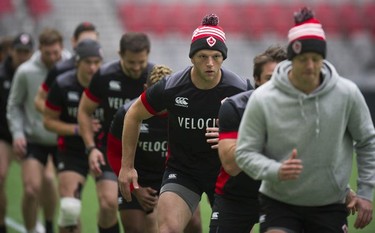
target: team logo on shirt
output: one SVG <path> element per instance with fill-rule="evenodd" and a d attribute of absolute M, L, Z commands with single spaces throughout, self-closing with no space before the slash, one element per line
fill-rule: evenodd
<path fill-rule="evenodd" d="M 177 179 L 177 174 L 171 173 L 170 175 L 169 173 L 168 179 Z"/>
<path fill-rule="evenodd" d="M 186 97 L 176 97 L 175 100 L 175 104 L 176 106 L 185 107 L 187 108 L 188 106 L 188 98 Z"/>
<path fill-rule="evenodd" d="M 109 82 L 109 89 L 112 90 L 117 91 L 121 91 L 121 86 L 120 81 L 113 81 L 113 80 Z"/>
<path fill-rule="evenodd" d="M 141 125 L 140 132 L 143 133 L 149 133 L 149 125 L 146 123 L 142 123 Z"/>
<path fill-rule="evenodd" d="M 211 220 L 217 220 L 219 217 L 219 212 L 213 212 L 211 218 Z"/>
<path fill-rule="evenodd" d="M 80 98 L 79 94 L 77 93 L 79 92 L 68 92 L 68 99 L 69 101 L 73 101 L 78 102 Z"/>

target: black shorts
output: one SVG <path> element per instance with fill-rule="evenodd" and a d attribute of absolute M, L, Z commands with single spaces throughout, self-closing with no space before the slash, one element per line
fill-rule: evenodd
<path fill-rule="evenodd" d="M 36 159 L 37 160 L 43 165 L 45 166 L 47 164 L 48 156 L 51 155 L 55 166 L 56 168 L 58 163 L 57 152 L 57 146 L 47 146 L 39 144 L 31 143 L 27 143 L 27 151 L 25 159 L 32 158 Z"/>
<path fill-rule="evenodd" d="M 88 156 L 82 153 L 80 153 L 72 151 L 58 151 L 58 155 L 59 161 L 57 168 L 58 168 L 58 172 L 71 171 L 75 172 L 83 176 L 83 177 L 87 177 L 90 171 L 88 159 Z M 101 180 L 112 180 L 116 182 L 117 182 L 117 177 L 114 173 L 112 169 L 108 164 L 108 162 L 107 161 L 105 165 L 101 165 L 102 175 L 97 177 L 95 177 L 95 181 L 97 182 Z"/>
<path fill-rule="evenodd" d="M 135 195 L 131 194 L 132 201 L 130 202 L 128 202 L 124 199 L 119 190 L 118 195 L 118 209 L 121 210 L 128 210 L 133 209 L 144 210 L 139 203 Z M 161 183 L 161 180 L 157 180 L 153 181 L 139 181 L 139 185 L 143 187 L 150 187 L 158 191 L 157 195 L 159 195 Z"/>
<path fill-rule="evenodd" d="M 207 196 L 211 205 L 214 203 L 214 192 L 215 188 L 216 178 L 210 181 L 197 179 L 189 175 L 184 174 L 175 170 L 171 168 L 166 168 L 163 178 L 162 185 L 160 193 L 167 191 L 173 192 L 180 196 L 188 205 L 192 213 L 192 215 L 199 204 L 202 194 L 206 193 Z"/>
<path fill-rule="evenodd" d="M 6 133 L 2 132 L 0 134 L 0 140 L 4 141 L 10 144 L 11 146 L 13 142 L 12 137 L 10 133 Z"/>
<path fill-rule="evenodd" d="M 299 232 L 310 233 L 343 233 L 348 227 L 347 219 L 348 213 L 345 204 L 334 204 L 314 207 L 306 206 L 297 206 L 279 202 L 264 195 L 260 194 L 260 232 L 265 232 L 270 229 L 281 229 L 288 233 L 295 233 Z"/>
<path fill-rule="evenodd" d="M 83 176 L 83 177 L 87 177 L 89 170 L 88 158 L 86 154 L 79 153 L 70 151 L 58 151 L 58 156 L 59 160 L 58 167 L 58 172 L 71 171 L 73 171 Z"/>
<path fill-rule="evenodd" d="M 247 200 L 249 201 L 227 199 L 220 195 L 215 195 L 215 200 L 214 204 L 212 208 L 212 213 L 210 223 L 210 233 L 249 233 L 253 226 L 258 222 L 259 216 L 259 205 L 258 200 Z"/>

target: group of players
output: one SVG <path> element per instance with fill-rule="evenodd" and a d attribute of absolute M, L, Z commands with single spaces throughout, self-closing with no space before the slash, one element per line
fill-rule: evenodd
<path fill-rule="evenodd" d="M 292 200 L 286 207 L 278 203 L 274 211 L 270 211 L 278 198 L 266 195 L 275 191 L 270 183 L 265 189 L 259 180 L 272 168 L 263 166 L 253 170 L 257 162 L 249 160 L 249 151 L 244 152 L 244 138 L 239 138 L 242 146 L 236 155 L 240 124 L 250 96 L 255 93 L 249 81 L 222 67 L 228 52 L 224 30 L 218 25 L 218 17 L 213 14 L 204 17 L 200 26 L 193 32 L 189 55 L 192 64 L 180 71 L 174 72 L 166 66 L 153 64 L 149 60 L 151 45 L 148 37 L 145 33 L 127 32 L 120 38 L 118 60 L 103 63 L 103 56 L 98 32 L 93 24 L 86 22 L 79 24 L 75 30 L 71 41 L 75 53 L 71 56 L 63 47 L 63 38 L 57 30 L 47 28 L 39 35 L 39 50 L 33 53 L 34 41 L 28 33 L 22 33 L 14 39 L 9 55 L 2 63 L 0 72 L 1 90 L 1 124 L 10 127 L 1 127 L 0 156 L 0 232 L 6 232 L 5 221 L 6 204 L 4 182 L 12 155 L 21 160 L 23 188 L 22 212 L 26 231 L 32 233 L 37 233 L 37 215 L 40 205 L 44 212 L 46 232 L 52 233 L 55 208 L 59 205 L 58 224 L 60 233 L 85 232 L 85 227 L 80 224 L 81 203 L 82 190 L 90 172 L 95 178 L 99 207 L 97 223 L 99 233 L 118 233 L 120 229 L 117 216 L 119 210 L 122 226 L 126 233 L 137 232 L 202 232 L 199 205 L 203 193 L 206 193 L 212 208 L 210 233 L 241 232 L 248 233 L 259 220 L 262 232 L 318 232 L 327 232 L 330 227 L 334 229 L 341 228 L 346 224 L 341 215 L 334 214 L 348 208 L 359 213 L 356 227 L 363 228 L 371 221 L 372 205 L 360 201 L 369 194 L 360 191 L 356 197 L 347 187 L 341 187 L 333 203 L 341 205 L 335 209 L 324 206 L 320 212 L 315 210 L 315 215 L 327 214 L 336 219 L 329 225 L 327 221 L 312 226 L 308 219 L 294 219 L 297 214 L 286 215 L 284 209 L 294 205 Z M 325 41 L 325 37 L 316 32 L 316 27 L 306 27 L 291 37 L 287 52 L 280 46 L 271 47 L 254 58 L 253 78 L 256 88 L 270 80 L 276 66 L 285 60 L 322 62 L 325 57 L 325 51 L 318 42 Z M 303 167 L 294 150 L 289 160 L 272 158 L 279 163 L 278 182 L 294 182 L 289 180 L 298 179 Z M 296 27 L 319 23 L 306 8 L 299 13 Z M 279 147 L 268 149 L 269 144 L 261 144 L 257 152 L 272 156 Z M 259 141 L 263 142 L 270 138 L 269 133 L 285 138 L 266 127 Z M 363 148 L 372 149 L 361 136 L 362 132 L 357 132 L 354 139 L 363 140 Z M 310 109 L 303 110 L 304 99 L 299 99 L 302 114 L 309 114 Z M 54 166 L 57 170 L 58 182 L 58 195 L 54 181 Z M 373 127 L 368 127 L 367 138 L 371 138 Z M 302 66 L 300 75 L 307 73 L 308 68 Z M 369 174 L 363 178 L 365 183 L 373 177 Z M 310 213 L 309 203 L 302 210 Z M 320 122 L 313 121 L 318 131 Z M 369 114 L 360 119 L 368 121 Z M 259 204 L 259 187 L 262 193 Z M 317 66 L 317 70 L 320 76 L 321 67 Z M 263 123 L 256 119 L 253 124 Z M 316 131 L 315 138 L 321 132 Z"/>

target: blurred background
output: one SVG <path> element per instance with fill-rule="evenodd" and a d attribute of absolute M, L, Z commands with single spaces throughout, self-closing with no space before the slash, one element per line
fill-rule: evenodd
<path fill-rule="evenodd" d="M 243 77 L 252 78 L 252 60 L 255 55 L 273 44 L 287 45 L 287 32 L 293 25 L 293 13 L 303 6 L 309 6 L 323 25 L 327 37 L 328 51 L 327 59 L 333 63 L 341 75 L 356 82 L 364 92 L 367 101 L 375 100 L 375 66 L 375 0 L 252 0 L 123 0 L 0 0 L 0 37 L 13 36 L 24 30 L 32 34 L 36 37 L 44 27 L 54 27 L 60 30 L 65 38 L 65 47 L 71 50 L 70 39 L 77 24 L 83 21 L 89 21 L 95 24 L 100 34 L 100 39 L 106 60 L 116 59 L 121 35 L 128 31 L 144 31 L 150 36 L 152 45 L 150 60 L 155 63 L 168 65 L 176 71 L 190 64 L 188 54 L 192 32 L 199 26 L 204 15 L 211 13 L 216 13 L 220 19 L 219 25 L 223 27 L 226 34 L 229 51 L 224 66 L 228 67 Z M 371 106 L 375 104 L 368 104 L 374 116 L 375 112 Z"/>

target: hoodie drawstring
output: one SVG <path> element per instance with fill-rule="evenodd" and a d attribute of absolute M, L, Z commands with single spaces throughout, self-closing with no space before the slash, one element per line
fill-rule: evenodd
<path fill-rule="evenodd" d="M 316 96 L 315 99 L 315 106 L 317 114 L 316 121 L 316 127 L 315 132 L 317 137 L 319 136 L 320 130 L 320 118 L 319 103 L 319 96 Z"/>
<path fill-rule="evenodd" d="M 315 99 L 315 108 L 317 116 L 316 115 L 315 122 L 315 131 L 316 137 L 318 137 L 320 133 L 320 119 L 319 102 L 319 96 L 316 96 Z M 298 101 L 300 106 L 301 114 L 302 118 L 306 121 L 306 114 L 303 105 L 304 97 L 300 95 L 298 98 Z"/>

